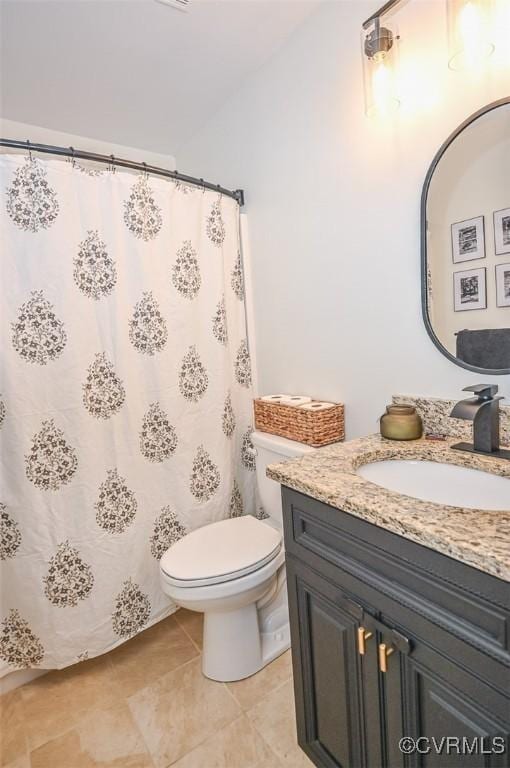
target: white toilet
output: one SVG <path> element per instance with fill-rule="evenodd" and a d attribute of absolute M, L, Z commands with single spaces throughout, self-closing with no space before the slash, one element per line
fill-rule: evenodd
<path fill-rule="evenodd" d="M 204 613 L 203 672 L 208 678 L 220 681 L 236 681 L 254 674 L 287 649 L 290 643 L 282 526 L 281 490 L 279 484 L 266 477 L 266 468 L 269 464 L 304 455 L 314 449 L 303 444 L 261 432 L 253 432 L 252 440 L 256 454 L 256 472 L 259 493 L 263 508 L 269 517 L 262 521 L 250 515 L 219 521 L 192 531 L 167 550 L 160 561 L 160 576 L 163 590 L 178 606 Z"/>

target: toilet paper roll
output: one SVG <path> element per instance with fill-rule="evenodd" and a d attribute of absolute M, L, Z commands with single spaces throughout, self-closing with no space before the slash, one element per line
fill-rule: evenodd
<path fill-rule="evenodd" d="M 289 405 L 298 407 L 312 402 L 312 398 L 305 396 L 292 395 L 290 396 L 283 396 L 281 402 L 281 403 L 285 405 Z"/>
<path fill-rule="evenodd" d="M 289 398 L 290 396 L 289 395 L 281 394 L 274 394 L 270 395 L 262 396 L 260 399 L 267 402 L 272 402 L 281 403 L 283 399 Z"/>
<path fill-rule="evenodd" d="M 312 401 L 312 402 L 304 404 L 300 407 L 303 409 L 313 411 L 320 411 L 328 409 L 335 407 L 335 403 L 328 402 L 322 401 Z"/>

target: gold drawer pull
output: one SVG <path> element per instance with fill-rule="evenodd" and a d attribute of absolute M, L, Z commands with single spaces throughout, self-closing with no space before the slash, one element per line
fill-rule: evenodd
<path fill-rule="evenodd" d="M 360 655 L 364 655 L 366 651 L 366 641 L 373 636 L 373 632 L 366 629 L 362 626 L 360 626 L 357 631 L 358 651 Z"/>
<path fill-rule="evenodd" d="M 388 668 L 387 663 L 388 658 L 396 649 L 392 646 L 384 643 L 380 643 L 378 647 L 378 651 L 379 667 L 381 672 L 386 673 Z"/>

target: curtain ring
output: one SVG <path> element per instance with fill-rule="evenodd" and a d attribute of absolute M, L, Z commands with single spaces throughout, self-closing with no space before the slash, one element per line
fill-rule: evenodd
<path fill-rule="evenodd" d="M 75 152 L 74 147 L 70 146 L 71 154 L 71 156 L 70 161 L 73 168 L 75 167 Z"/>
<path fill-rule="evenodd" d="M 147 178 L 148 180 L 149 176 L 147 169 L 147 165 L 146 162 L 142 162 L 143 168 L 143 175 L 146 180 Z"/>
<path fill-rule="evenodd" d="M 115 173 L 116 170 L 115 165 L 115 158 L 113 154 L 111 154 L 110 157 L 110 163 L 108 169 L 111 173 Z"/>
<path fill-rule="evenodd" d="M 202 190 L 202 194 L 206 193 L 205 192 L 205 183 L 203 178 L 200 178 L 199 180 L 201 183 Z"/>
<path fill-rule="evenodd" d="M 28 154 L 29 160 L 32 161 L 33 159 L 30 140 L 29 142 L 28 138 L 26 141 Z"/>

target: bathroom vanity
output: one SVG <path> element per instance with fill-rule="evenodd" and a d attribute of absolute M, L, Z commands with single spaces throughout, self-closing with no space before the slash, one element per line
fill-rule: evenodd
<path fill-rule="evenodd" d="M 510 502 L 499 511 L 456 507 L 415 499 L 373 484 L 358 474 L 359 467 L 371 462 L 395 459 L 423 460 L 481 470 L 500 477 L 510 478 L 510 462 L 454 452 L 448 443 L 433 443 L 425 440 L 397 443 L 374 436 L 321 450 L 305 458 L 269 467 L 268 475 L 283 485 L 283 506 L 298 738 L 301 746 L 316 766 L 339 767 L 394 768 L 412 766 L 502 767 L 510 765 L 510 566 L 508 548 L 510 532 Z M 430 739 L 417 742 L 421 753 L 403 754 L 398 745 L 403 737 Z M 441 739 L 448 736 L 467 739 L 464 746 L 452 740 L 448 747 Z"/>

